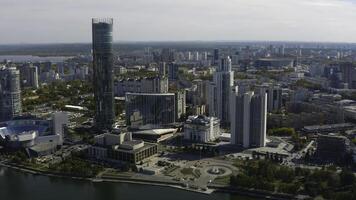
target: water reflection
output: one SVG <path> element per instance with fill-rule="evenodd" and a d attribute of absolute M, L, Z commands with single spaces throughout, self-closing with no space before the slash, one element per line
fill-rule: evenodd
<path fill-rule="evenodd" d="M 249 198 L 221 193 L 215 193 L 211 195 L 206 195 L 197 193 L 193 193 L 177 189 L 166 187 L 161 187 L 145 185 L 118 183 L 105 183 L 107 182 L 94 183 L 86 181 L 75 180 L 64 178 L 49 177 L 38 175 L 34 175 L 23 173 L 13 170 L 0 167 L 0 172 L 3 174 L 0 177 L 0 200 L 49 200 L 69 200 L 74 199 L 79 200 L 83 199 L 88 200 L 140 200 L 144 199 L 167 200 L 188 200 L 192 199 L 197 200 L 248 200 Z"/>

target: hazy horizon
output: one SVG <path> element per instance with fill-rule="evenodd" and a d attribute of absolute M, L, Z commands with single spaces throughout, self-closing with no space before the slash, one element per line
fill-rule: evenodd
<path fill-rule="evenodd" d="M 0 10 L 2 17 L 0 24 L 3 30 L 0 34 L 0 44 L 4 45 L 11 44 L 41 44 L 74 43 L 91 43 L 91 17 L 114 17 L 114 42 L 192 42 L 196 41 L 207 42 L 226 42 L 230 41 L 239 42 L 308 42 L 333 43 L 356 43 L 356 0 L 350 0 L 221 0 L 132 0 L 128 1 L 120 0 L 77 0 L 73 2 L 69 0 L 2 0 Z"/>
<path fill-rule="evenodd" d="M 287 41 L 279 40 L 281 41 L 263 40 L 140 40 L 134 41 L 136 40 L 130 40 L 116 41 L 114 40 L 113 44 L 133 44 L 138 43 L 136 44 L 145 43 L 199 43 L 218 43 L 216 44 L 225 43 L 276 43 L 295 44 L 299 43 L 312 44 L 343 44 L 356 45 L 356 42 L 345 42 L 323 41 L 302 41 L 304 40 L 296 41 Z M 17 46 L 25 45 L 23 46 L 30 45 L 28 46 L 35 45 L 39 45 L 37 46 L 46 45 L 77 45 L 75 44 L 82 45 L 91 45 L 91 41 L 80 42 L 76 42 L 75 41 L 71 42 L 56 42 L 34 43 L 29 43 L 31 42 L 25 43 L 26 42 L 20 43 L 0 43 L 0 46 Z"/>

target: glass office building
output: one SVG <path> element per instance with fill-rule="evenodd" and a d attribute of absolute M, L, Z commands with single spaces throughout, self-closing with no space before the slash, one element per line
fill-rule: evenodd
<path fill-rule="evenodd" d="M 0 70 L 0 121 L 5 121 L 10 120 L 14 117 L 18 116 L 22 114 L 21 92 L 20 85 L 20 71 L 13 67 L 1 67 Z"/>
<path fill-rule="evenodd" d="M 175 106 L 175 93 L 158 93 L 154 94 L 150 93 L 126 93 L 126 120 L 128 126 L 137 126 L 149 124 L 153 124 L 157 125 L 174 123 L 176 119 Z"/>

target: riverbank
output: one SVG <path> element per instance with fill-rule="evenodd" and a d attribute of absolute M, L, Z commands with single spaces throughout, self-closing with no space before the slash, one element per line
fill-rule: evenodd
<path fill-rule="evenodd" d="M 0 166 L 19 171 L 35 175 L 39 175 L 58 178 L 63 178 L 77 180 L 85 181 L 89 181 L 94 183 L 98 182 L 119 183 L 146 185 L 162 187 L 168 187 L 183 190 L 190 192 L 199 193 L 207 195 L 213 192 L 235 194 L 241 195 L 249 197 L 256 198 L 276 200 L 283 200 L 296 199 L 292 195 L 273 193 L 257 190 L 252 189 L 236 188 L 228 187 L 226 186 L 210 185 L 207 191 L 191 189 L 192 188 L 182 187 L 181 183 L 171 182 L 167 181 L 147 180 L 134 178 L 114 177 L 103 177 L 99 179 L 95 178 L 83 177 L 73 176 L 65 174 L 34 169 L 25 166 L 21 166 L 10 163 L 0 162 Z"/>

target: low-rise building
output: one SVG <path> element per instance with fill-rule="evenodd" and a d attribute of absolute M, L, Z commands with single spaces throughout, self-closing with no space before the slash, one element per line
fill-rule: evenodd
<path fill-rule="evenodd" d="M 152 143 L 146 143 L 141 140 L 132 140 L 132 133 L 123 133 L 117 134 L 106 133 L 99 135 L 94 138 L 94 145 L 90 146 L 87 150 L 88 156 L 98 160 L 101 160 L 118 163 L 116 162 L 135 164 L 142 161 L 147 158 L 151 157 L 157 153 L 157 145 Z"/>
<path fill-rule="evenodd" d="M 330 162 L 343 163 L 347 161 L 347 155 L 350 154 L 350 140 L 346 137 L 335 134 L 330 134 L 326 135 L 319 135 L 317 141 L 316 158 L 324 162 Z"/>
<path fill-rule="evenodd" d="M 208 117 L 201 115 L 197 116 L 189 116 L 185 123 L 184 128 L 184 139 L 196 142 L 200 142 L 204 143 L 213 141 L 217 139 L 218 139 L 221 134 L 220 127 L 220 120 L 214 117 Z"/>

